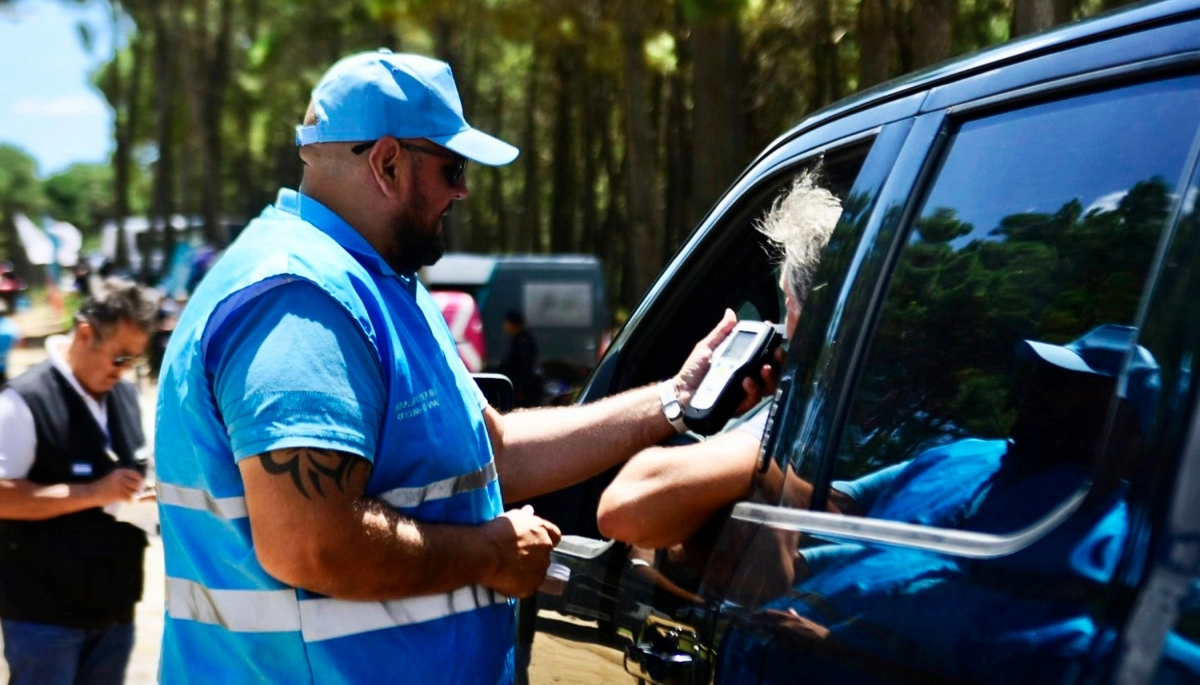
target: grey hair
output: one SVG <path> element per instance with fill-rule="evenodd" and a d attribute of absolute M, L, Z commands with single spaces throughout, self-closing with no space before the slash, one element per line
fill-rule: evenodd
<path fill-rule="evenodd" d="M 151 290 L 127 279 L 115 277 L 111 277 L 104 280 L 98 289 L 84 301 L 76 315 L 77 322 L 86 321 L 102 334 L 111 333 L 118 323 L 123 321 L 138 328 L 149 335 L 156 329 L 158 307 L 157 298 Z"/>
<path fill-rule="evenodd" d="M 779 254 L 783 273 L 795 299 L 802 304 L 810 293 L 820 258 L 841 213 L 841 201 L 829 191 L 817 185 L 818 171 L 807 170 L 799 174 L 786 194 L 776 200 L 767 214 L 757 222 L 756 228 L 767 237 Z"/>

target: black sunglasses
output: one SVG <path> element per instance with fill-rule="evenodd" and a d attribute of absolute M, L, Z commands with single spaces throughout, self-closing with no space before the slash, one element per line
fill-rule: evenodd
<path fill-rule="evenodd" d="M 461 155 L 441 149 L 401 141 L 399 144 L 402 148 L 443 158 L 453 160 L 453 164 L 443 169 L 447 183 L 452 187 L 456 187 L 465 174 L 467 159 Z M 376 141 L 368 141 L 352 147 L 350 151 L 355 155 L 359 155 L 372 147 Z"/>

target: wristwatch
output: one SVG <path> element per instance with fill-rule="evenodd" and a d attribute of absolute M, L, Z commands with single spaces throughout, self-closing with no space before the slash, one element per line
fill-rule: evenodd
<path fill-rule="evenodd" d="M 663 412 L 665 417 L 675 429 L 677 433 L 683 433 L 686 429 L 686 425 L 683 419 L 683 408 L 676 393 L 674 383 L 672 379 L 668 379 L 659 384 L 659 394 Z"/>

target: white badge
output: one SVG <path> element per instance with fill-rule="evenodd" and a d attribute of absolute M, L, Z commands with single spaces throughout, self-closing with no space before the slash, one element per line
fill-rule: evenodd
<path fill-rule="evenodd" d="M 90 476 L 93 472 L 93 466 L 89 463 L 72 463 L 72 473 L 76 476 Z"/>

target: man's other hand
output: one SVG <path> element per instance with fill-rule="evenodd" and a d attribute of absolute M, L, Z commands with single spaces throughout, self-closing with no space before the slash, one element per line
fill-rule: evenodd
<path fill-rule="evenodd" d="M 561 538 L 561 533 L 557 526 L 535 515 L 531 506 L 526 506 L 519 510 L 511 510 L 484 525 L 488 538 L 496 549 L 499 560 L 495 571 L 481 583 L 507 596 L 523 598 L 532 595 L 543 581 L 550 562 L 550 553 Z"/>
<path fill-rule="evenodd" d="M 89 484 L 90 493 L 95 500 L 98 506 L 103 506 L 116 502 L 133 502 L 135 497 L 142 489 L 144 480 L 143 476 L 135 470 L 126 468 L 118 468 L 107 475 Z"/>
<path fill-rule="evenodd" d="M 775 352 L 775 358 L 772 364 L 764 364 L 759 371 L 760 378 L 748 377 L 743 380 L 742 386 L 746 396 L 735 412 L 734 416 L 740 416 L 756 406 L 763 398 L 773 396 L 778 386 L 779 370 L 783 365 L 786 354 L 783 347 L 776 347 Z"/>

